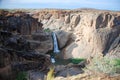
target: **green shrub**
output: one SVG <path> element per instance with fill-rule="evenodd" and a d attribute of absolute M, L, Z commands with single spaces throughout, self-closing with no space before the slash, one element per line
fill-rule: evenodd
<path fill-rule="evenodd" d="M 76 64 L 80 63 L 80 62 L 85 60 L 86 59 L 78 58 L 72 58 L 74 59 L 70 59 L 70 62 L 74 63 L 72 64 Z"/>
<path fill-rule="evenodd" d="M 46 32 L 50 32 L 52 31 L 48 28 L 43 30 Z"/>
<path fill-rule="evenodd" d="M 94 57 L 92 60 L 91 64 L 87 67 L 90 69 L 98 72 L 106 73 L 112 75 L 117 73 L 120 72 L 120 59 L 111 59 L 104 57 L 102 58 Z"/>
<path fill-rule="evenodd" d="M 19 72 L 16 78 L 16 80 L 27 80 L 26 75 L 27 77 L 27 73 L 25 72 Z"/>
<path fill-rule="evenodd" d="M 114 59 L 110 61 L 110 65 L 111 64 L 115 66 L 120 66 L 120 59 Z"/>

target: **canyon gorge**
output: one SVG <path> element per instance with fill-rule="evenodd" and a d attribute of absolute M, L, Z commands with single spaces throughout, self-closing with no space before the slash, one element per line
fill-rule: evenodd
<path fill-rule="evenodd" d="M 26 71 L 31 70 L 38 69 L 42 72 L 47 73 L 49 69 L 50 64 L 51 64 L 50 60 L 50 56 L 53 51 L 54 47 L 52 35 L 53 31 L 56 35 L 58 43 L 58 46 L 60 50 L 60 55 L 59 57 L 66 60 L 68 59 L 77 58 L 81 58 L 86 59 L 86 61 L 80 64 L 76 65 L 72 65 L 73 66 L 81 66 L 86 64 L 90 62 L 92 57 L 93 58 L 97 56 L 100 57 L 104 57 L 112 59 L 120 59 L 120 12 L 118 11 L 107 11 L 103 10 L 87 9 L 61 10 L 63 9 L 44 9 L 36 10 L 38 9 L 28 10 L 19 10 L 15 9 L 17 10 L 0 10 L 0 78 L 4 80 L 8 80 L 11 79 L 11 80 L 16 76 L 12 76 L 14 75 L 20 71 Z M 66 74 L 67 69 L 74 73 L 75 74 L 82 73 L 84 72 L 73 67 L 70 67 L 70 69 L 66 68 L 66 66 L 57 66 L 56 69 L 58 71 L 62 70 L 63 71 L 57 75 L 59 76 L 63 74 L 67 76 L 67 72 Z M 42 79 L 38 79 L 33 76 L 36 74 L 40 74 L 37 72 L 29 72 L 29 75 L 33 78 L 29 78 L 29 80 L 42 80 Z M 112 78 L 105 77 L 102 79 L 101 77 L 99 80 L 119 80 L 120 76 Z M 81 79 L 80 80 L 97 80 L 96 78 L 88 79 L 90 78 L 85 76 L 89 76 L 85 73 L 83 77 L 86 79 L 79 78 Z M 59 78 L 55 78 L 55 80 L 67 80 L 66 78 L 61 78 L 57 77 Z M 72 79 L 74 77 L 72 77 L 68 80 L 79 80 L 80 79 Z M 67 67 L 71 66 L 71 65 L 70 63 Z M 42 78 L 43 78 L 44 74 L 43 74 Z M 118 72 L 120 72 L 119 69 Z"/>

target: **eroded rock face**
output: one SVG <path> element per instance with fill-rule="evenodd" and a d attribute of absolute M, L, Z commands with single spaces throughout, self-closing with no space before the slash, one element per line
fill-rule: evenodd
<path fill-rule="evenodd" d="M 25 39 L 19 35 L 15 35 L 5 36 L 10 33 L 5 32 L 4 36 L 2 31 L 2 35 L 0 32 L 0 38 L 1 36 L 0 40 L 0 42 L 2 38 L 4 40 L 1 45 L 0 48 L 0 79 L 5 80 L 14 80 L 16 76 L 19 71 L 26 71 L 31 70 L 38 69 L 42 71 L 43 71 L 47 70 L 49 65 L 50 65 L 50 56 L 47 55 L 42 53 L 43 52 L 39 52 L 35 46 L 34 50 L 33 48 L 31 48 L 32 41 L 31 43 L 30 41 Z M 39 41 L 38 41 L 39 43 L 41 42 Z"/>
<path fill-rule="evenodd" d="M 75 25 L 76 27 L 79 22 L 80 20 L 80 15 L 76 15 L 72 17 L 71 21 L 71 25 L 74 29 Z"/>
<path fill-rule="evenodd" d="M 67 46 L 67 47 L 63 49 L 63 53 L 65 54 L 65 58 L 87 58 L 91 56 L 102 54 L 105 55 L 111 51 L 109 50 L 116 38 L 119 36 L 120 32 L 120 13 L 118 12 L 107 11 L 91 10 L 70 10 L 64 10 L 60 12 L 59 11 L 54 13 L 58 14 L 58 17 L 56 18 L 52 17 L 56 15 L 49 11 L 53 11 L 51 10 L 47 10 L 41 15 L 44 15 L 44 13 L 48 13 L 47 14 L 51 13 L 52 15 L 50 19 L 46 21 L 45 21 L 44 17 L 41 21 L 43 24 L 43 28 L 49 28 L 53 30 L 61 30 L 68 31 L 72 32 L 74 36 L 73 35 L 74 42 L 70 42 L 72 43 Z M 64 16 L 61 16 L 62 15 Z"/>
<path fill-rule="evenodd" d="M 27 14 L 22 12 L 18 12 L 12 13 L 5 11 L 1 11 L 0 14 L 0 79 L 3 80 L 14 80 L 16 76 L 19 71 L 25 71 L 39 69 L 42 73 L 43 71 L 47 72 L 48 66 L 49 66 L 51 62 L 50 61 L 50 56 L 46 55 L 47 52 L 51 50 L 52 50 L 53 47 L 51 38 L 51 34 L 46 33 L 42 31 L 42 27 L 41 23 L 40 23 L 35 19 L 31 17 L 31 16 Z"/>
<path fill-rule="evenodd" d="M 60 30 L 61 31 L 57 31 L 55 32 L 57 36 L 59 48 L 62 48 L 66 46 L 70 40 L 71 38 L 71 33 Z"/>
<path fill-rule="evenodd" d="M 120 16 L 109 15 L 112 17 L 114 17 L 114 19 L 112 18 L 109 20 L 108 21 L 109 17 L 105 18 L 104 15 L 108 16 L 106 15 L 108 14 L 103 14 L 101 15 L 97 14 L 96 16 L 93 14 L 87 14 L 86 16 L 82 15 L 80 16 L 82 17 L 79 25 L 77 26 L 74 34 L 76 37 L 74 44 L 78 45 L 75 47 L 67 49 L 65 53 L 69 55 L 70 54 L 69 50 L 71 50 L 72 48 L 71 54 L 72 54 L 72 57 L 77 58 L 84 57 L 82 58 L 87 58 L 91 56 L 102 54 L 106 55 L 107 54 L 110 47 L 116 38 L 119 36 L 120 32 L 120 24 L 118 25 L 116 25 L 116 22 L 114 22 L 115 19 L 119 17 Z M 99 25 L 98 23 L 100 20 L 96 20 L 99 19 L 101 18 L 99 17 L 103 18 L 100 23 Z M 114 23 L 113 24 L 109 25 L 110 23 Z M 72 45 L 71 43 L 70 47 Z M 94 24 L 95 22 L 95 26 Z"/>
<path fill-rule="evenodd" d="M 66 24 L 70 23 L 70 15 L 66 15 L 65 18 L 65 22 Z"/>
<path fill-rule="evenodd" d="M 41 53 L 46 54 L 48 52 L 53 50 L 53 42 L 51 33 L 44 32 L 40 32 L 38 33 L 34 33 L 33 32 L 32 37 L 34 39 L 30 40 L 29 39 L 30 45 L 31 48 L 36 50 Z"/>
<path fill-rule="evenodd" d="M 0 20 L 0 25 L 3 30 L 6 30 L 12 32 L 17 31 L 15 32 L 19 33 L 23 35 L 27 35 L 31 34 L 31 33 L 42 29 L 42 23 L 37 22 L 37 19 L 32 18 L 31 16 L 23 12 L 18 12 L 12 13 L 5 11 L 1 10 L 0 13 L 0 17 L 1 15 Z"/>
<path fill-rule="evenodd" d="M 108 51 L 108 54 L 105 56 L 113 59 L 119 59 L 120 57 L 120 36 L 118 36 L 111 45 Z"/>

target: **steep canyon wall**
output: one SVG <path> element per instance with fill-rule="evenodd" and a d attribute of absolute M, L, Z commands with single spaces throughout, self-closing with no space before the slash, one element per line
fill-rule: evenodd
<path fill-rule="evenodd" d="M 63 53 L 65 54 L 65 58 L 72 58 L 70 57 L 78 58 L 82 57 L 83 58 L 87 58 L 96 54 L 100 54 L 107 55 L 105 54 L 110 53 L 112 54 L 113 52 L 119 54 L 116 54 L 116 58 L 120 53 L 119 47 L 118 45 L 120 44 L 120 40 L 118 39 L 120 36 L 120 12 L 104 11 L 100 10 L 85 9 L 81 10 L 43 10 L 34 12 L 33 18 L 34 17 L 38 18 L 38 19 L 42 24 L 43 22 L 43 27 L 44 29 L 48 28 L 52 30 L 64 30 L 64 31 L 73 33 L 72 40 L 73 38 L 73 42 L 67 46 L 67 47 L 63 49 Z M 116 40 L 117 38 L 117 42 Z M 113 55 L 115 55 L 114 53 Z M 64 40 L 64 37 L 63 38 Z"/>

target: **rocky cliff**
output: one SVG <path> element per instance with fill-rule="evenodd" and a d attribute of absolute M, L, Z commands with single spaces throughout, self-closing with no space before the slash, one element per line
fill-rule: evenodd
<path fill-rule="evenodd" d="M 27 14 L 24 12 L 20 11 L 14 12 L 14 13 L 2 10 L 0 10 L 0 28 L 3 30 L 11 32 L 16 32 L 22 35 L 29 35 L 34 32 L 41 30 L 42 30 L 42 23 L 37 22 L 37 19 L 32 18 L 29 14 Z"/>
<path fill-rule="evenodd" d="M 39 10 L 33 13 L 33 17 L 38 18 L 38 21 L 42 23 L 43 23 L 43 27 L 44 29 L 48 28 L 52 30 L 64 30 L 64 31 L 73 33 L 72 40 L 73 38 L 73 42 L 69 43 L 62 51 L 64 55 L 65 53 L 65 58 L 72 58 L 70 57 L 78 58 L 82 57 L 83 58 L 87 58 L 96 54 L 104 55 L 108 54 L 112 54 L 113 56 L 116 52 L 117 54 L 116 56 L 117 58 L 120 52 L 119 50 L 120 38 L 119 40 L 120 34 L 120 12 L 105 11 L 99 10 L 86 9 L 74 10 L 51 10 L 47 9 L 49 10 Z M 61 38 L 64 39 L 64 38 L 65 37 Z"/>
<path fill-rule="evenodd" d="M 43 10 L 45 9 L 41 10 L 34 10 L 26 12 L 19 11 L 11 12 L 0 10 L 0 79 L 3 78 L 10 79 L 10 76 L 14 75 L 12 71 L 22 71 L 34 69 L 38 69 L 42 70 L 47 69 L 50 63 L 50 56 L 48 56 L 49 52 L 53 50 L 53 43 L 51 34 L 51 30 L 55 32 L 57 36 L 59 47 L 63 56 L 65 59 L 72 58 L 87 58 L 96 56 L 96 55 L 109 57 L 110 58 L 120 58 L 120 12 L 105 11 L 97 10 L 86 9 L 74 10 L 61 10 L 49 9 Z M 11 80 L 13 80 L 12 77 Z"/>
<path fill-rule="evenodd" d="M 37 19 L 35 19 L 28 14 L 24 12 L 18 12 L 12 13 L 7 11 L 1 10 L 0 13 L 0 79 L 3 80 L 13 80 L 15 79 L 17 74 L 21 71 L 25 71 L 38 69 L 44 71 L 46 71 L 47 70 L 49 65 L 50 65 L 50 57 L 44 54 L 46 53 L 51 50 L 52 50 L 52 44 L 51 35 L 42 31 L 42 23 L 38 22 Z"/>

